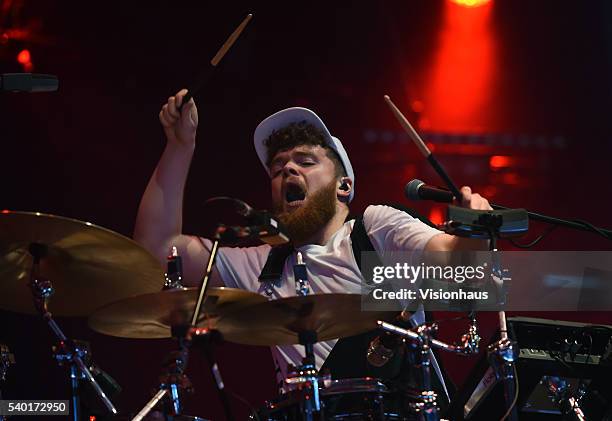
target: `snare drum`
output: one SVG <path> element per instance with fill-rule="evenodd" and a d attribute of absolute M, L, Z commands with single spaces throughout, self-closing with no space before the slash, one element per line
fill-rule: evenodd
<path fill-rule="evenodd" d="M 357 378 L 353 379 L 343 379 L 326 382 L 325 386 L 319 389 L 322 409 L 322 417 L 317 416 L 313 418 L 329 421 L 369 420 L 374 421 L 399 420 L 405 421 L 415 419 L 404 408 L 404 403 L 399 394 L 392 391 L 378 379 L 372 378 Z M 302 391 L 296 390 L 283 395 L 278 399 L 268 402 L 264 408 L 257 413 L 261 421 L 303 421 L 304 395 Z"/>

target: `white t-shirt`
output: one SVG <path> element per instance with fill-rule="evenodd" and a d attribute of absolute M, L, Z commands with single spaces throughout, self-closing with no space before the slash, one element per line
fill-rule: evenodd
<path fill-rule="evenodd" d="M 354 225 L 354 219 L 345 223 L 331 238 L 326 245 L 306 245 L 295 249 L 301 252 L 307 269 L 308 278 L 311 294 L 329 293 L 361 293 L 362 276 L 353 254 L 350 236 Z M 388 206 L 374 205 L 366 208 L 363 217 L 364 227 L 376 251 L 381 254 L 385 251 L 422 251 L 429 240 L 442 232 L 427 225 L 404 212 Z M 271 248 L 268 244 L 255 247 L 239 248 L 220 248 L 216 263 L 217 268 L 223 281 L 227 287 L 244 289 L 264 294 L 265 288 L 270 286 L 269 282 L 263 283 L 258 279 L 267 260 Z M 299 366 L 305 353 L 302 345 L 284 345 L 271 347 L 275 363 L 285 378 L 287 363 Z M 296 289 L 293 271 L 293 265 L 297 262 L 295 253 L 285 260 L 281 282 L 272 292 L 271 299 L 296 296 Z M 314 345 L 315 360 L 317 369 L 321 367 L 336 342 L 332 341 L 319 342 Z"/>

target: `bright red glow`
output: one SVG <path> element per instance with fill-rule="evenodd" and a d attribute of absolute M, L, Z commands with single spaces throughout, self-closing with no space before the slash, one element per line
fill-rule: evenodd
<path fill-rule="evenodd" d="M 423 97 L 424 109 L 420 119 L 428 121 L 428 129 L 436 131 L 474 133 L 491 130 L 492 87 L 496 68 L 495 45 L 491 22 L 492 2 L 488 2 L 477 8 L 468 8 L 461 6 L 450 0 L 446 0 L 444 7 L 444 23 L 439 35 L 438 45 L 435 51 L 432 66 L 428 69 L 429 77 L 426 83 Z"/>
<path fill-rule="evenodd" d="M 417 113 L 421 113 L 424 109 L 424 104 L 422 101 L 418 100 L 413 100 L 411 103 L 411 107 L 414 112 Z"/>
<path fill-rule="evenodd" d="M 496 155 L 495 155 L 490 158 L 489 163 L 490 167 L 493 169 L 498 169 L 510 167 L 513 163 L 514 160 L 510 157 L 508 156 Z"/>
<path fill-rule="evenodd" d="M 454 3 L 461 6 L 468 7 L 477 7 L 481 6 L 490 2 L 492 0 L 450 0 Z"/>
<path fill-rule="evenodd" d="M 517 173 L 508 173 L 507 174 L 503 174 L 503 178 L 502 179 L 504 184 L 511 185 L 516 185 L 520 184 L 520 179 Z"/>
<path fill-rule="evenodd" d="M 449 144 L 437 143 L 436 146 L 436 153 L 439 155 L 470 155 L 475 156 L 491 155 L 491 153 L 495 153 L 495 149 L 491 146 L 485 145 L 461 144 Z"/>
<path fill-rule="evenodd" d="M 436 206 L 431 209 L 428 217 L 431 222 L 437 225 L 439 225 L 443 223 L 445 219 L 443 209 L 439 207 Z"/>
<path fill-rule="evenodd" d="M 31 72 L 33 70 L 33 66 L 32 62 L 28 62 L 23 65 L 24 71 L 29 72 Z"/>
<path fill-rule="evenodd" d="M 419 129 L 424 130 L 428 130 L 431 128 L 431 124 L 428 118 L 422 116 L 418 118 L 417 125 Z"/>
<path fill-rule="evenodd" d="M 481 194 L 485 197 L 489 199 L 490 199 L 496 196 L 498 191 L 497 187 L 493 186 L 488 186 L 484 187 Z"/>
<path fill-rule="evenodd" d="M 17 56 L 17 60 L 20 64 L 25 65 L 31 62 L 31 55 L 29 51 L 30 50 L 24 49 L 19 52 Z"/>
<path fill-rule="evenodd" d="M 412 164 L 409 164 L 404 167 L 402 176 L 404 180 L 411 180 L 417 177 L 417 170 L 416 165 Z"/>

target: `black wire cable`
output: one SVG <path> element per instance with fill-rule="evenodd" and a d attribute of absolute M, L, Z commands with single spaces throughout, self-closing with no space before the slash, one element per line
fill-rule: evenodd
<path fill-rule="evenodd" d="M 514 239 L 510 238 L 509 240 L 511 244 L 518 248 L 526 249 L 534 246 L 538 243 L 544 238 L 548 235 L 554 230 L 560 226 L 556 225 L 551 225 L 539 236 L 534 240 L 531 242 L 526 244 L 522 244 L 515 241 Z"/>
<path fill-rule="evenodd" d="M 586 221 L 578 219 L 575 219 L 571 221 L 582 225 L 588 228 L 593 232 L 598 234 L 603 237 L 607 239 L 612 239 L 612 236 L 603 231 L 592 224 Z"/>
<path fill-rule="evenodd" d="M 554 230 L 561 225 L 552 225 L 546 229 L 543 233 L 530 243 L 525 244 L 517 243 L 514 239 L 510 238 L 509 240 L 511 244 L 518 248 L 524 249 L 533 247 Z M 603 231 L 592 224 L 586 221 L 577 219 L 573 219 L 572 222 L 579 224 L 587 228 L 592 232 L 597 234 L 606 239 L 611 240 L 612 236 Z"/>
<path fill-rule="evenodd" d="M 561 225 L 554 224 L 549 226 L 543 233 L 530 243 L 525 244 L 517 243 L 514 239 L 510 238 L 508 239 L 511 244 L 518 248 L 526 249 L 534 246 L 538 243 L 544 238 Z M 594 233 L 608 240 L 612 240 L 612 235 L 609 234 L 601 229 L 586 221 L 578 219 L 572 219 L 571 222 L 582 225 L 584 227 L 589 231 Z"/>
<path fill-rule="evenodd" d="M 556 225 L 574 229 L 578 229 L 599 234 L 601 236 L 607 239 L 612 239 L 612 230 L 596 227 L 590 223 L 579 219 L 567 220 L 548 216 L 528 211 L 528 219 L 547 223 L 551 225 Z M 509 210 L 510 208 L 494 204 L 491 204 L 491 207 L 496 210 Z"/>

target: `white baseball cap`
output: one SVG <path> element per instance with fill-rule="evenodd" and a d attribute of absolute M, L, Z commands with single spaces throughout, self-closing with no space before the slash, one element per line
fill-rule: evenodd
<path fill-rule="evenodd" d="M 321 119 L 312 111 L 306 108 L 298 107 L 293 107 L 279 111 L 263 120 L 257 127 L 254 134 L 254 145 L 258 156 L 268 175 L 270 171 L 267 165 L 268 159 L 268 150 L 265 144 L 265 140 L 275 131 L 284 128 L 290 124 L 305 121 L 321 131 L 328 146 L 338 154 L 348 177 L 352 180 L 352 188 L 349 197 L 349 203 L 353 199 L 355 191 L 355 178 L 352 166 L 345 149 L 339 139 L 331 135 L 329 131 Z"/>

